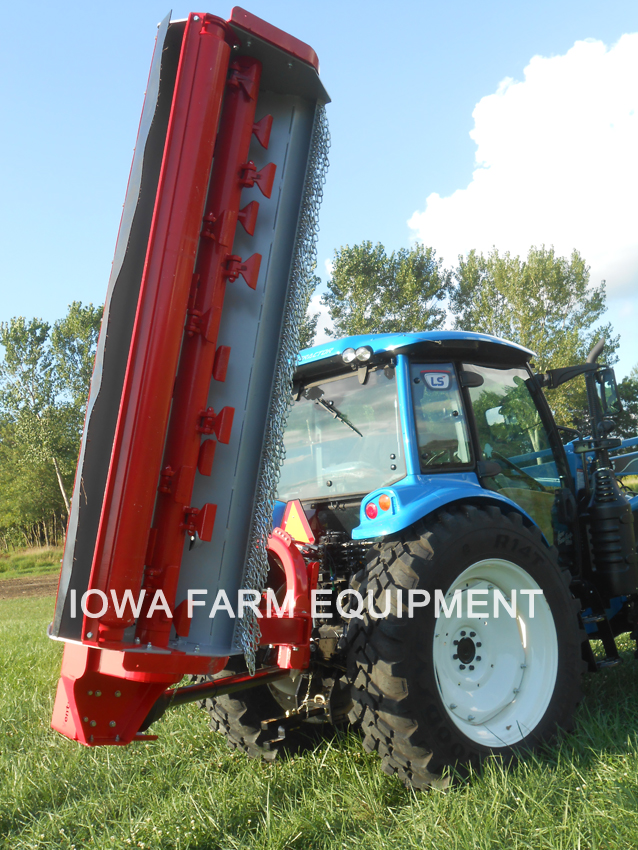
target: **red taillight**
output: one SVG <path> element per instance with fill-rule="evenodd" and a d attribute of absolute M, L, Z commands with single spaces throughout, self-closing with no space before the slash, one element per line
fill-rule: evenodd
<path fill-rule="evenodd" d="M 377 517 L 378 511 L 376 504 L 371 502 L 366 506 L 365 511 L 366 515 L 369 519 L 373 519 Z"/>
<path fill-rule="evenodd" d="M 380 508 L 384 511 L 390 510 L 391 506 L 391 500 L 389 496 L 383 493 L 379 498 L 378 502 Z"/>

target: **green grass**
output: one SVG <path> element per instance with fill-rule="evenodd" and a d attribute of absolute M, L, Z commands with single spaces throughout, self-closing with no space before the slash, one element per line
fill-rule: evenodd
<path fill-rule="evenodd" d="M 266 766 L 229 752 L 222 739 L 209 733 L 205 714 L 193 705 L 169 713 L 153 729 L 161 736 L 157 742 L 118 748 L 84 749 L 48 729 L 62 648 L 45 637 L 45 628 L 52 615 L 53 598 L 0 601 L 0 848 L 162 848 L 304 850 L 378 850 L 492 848 L 543 850 L 616 850 L 637 846 L 638 806 L 637 669 L 627 642 L 623 667 L 586 677 L 587 702 L 578 710 L 576 733 L 506 772 L 496 761 L 488 764 L 482 774 L 445 792 L 413 793 L 382 773 L 377 758 L 364 754 L 357 739 L 343 735 L 303 755 Z"/>
<path fill-rule="evenodd" d="M 24 577 L 58 573 L 60 569 L 60 562 L 63 551 L 62 547 L 39 547 L 19 550 L 12 552 L 0 554 L 0 579 Z"/>

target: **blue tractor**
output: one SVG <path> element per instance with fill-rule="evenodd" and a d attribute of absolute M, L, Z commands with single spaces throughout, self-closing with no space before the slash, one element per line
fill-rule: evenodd
<path fill-rule="evenodd" d="M 636 629 L 638 495 L 619 488 L 609 456 L 622 442 L 609 437 L 619 405 L 613 369 L 596 364 L 603 345 L 599 342 L 584 364 L 537 375 L 529 364 L 534 354 L 522 346 L 483 334 L 446 331 L 355 336 L 302 350 L 295 375 L 274 523 L 285 528 L 284 513 L 296 505 L 308 534 L 297 534 L 306 563 L 319 565 L 309 668 L 283 681 L 206 701 L 214 728 L 225 733 L 231 746 L 270 759 L 284 746 L 294 746 L 300 728 L 348 721 L 361 731 L 366 750 L 379 752 L 384 769 L 416 787 L 440 784 L 447 765 L 478 765 L 488 753 L 509 760 L 569 727 L 581 696 L 582 672 L 621 663 L 614 637 Z M 580 375 L 586 381 L 591 437 L 557 426 L 543 391 Z M 283 585 L 274 564 L 268 583 L 275 589 Z M 589 639 L 602 640 L 604 656 L 593 654 Z"/>

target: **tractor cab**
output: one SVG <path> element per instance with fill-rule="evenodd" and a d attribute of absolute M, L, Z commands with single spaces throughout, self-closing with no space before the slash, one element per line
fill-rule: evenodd
<path fill-rule="evenodd" d="M 456 503 L 495 504 L 502 510 L 515 511 L 541 531 L 547 543 L 557 547 L 562 562 L 579 581 L 592 574 L 606 599 L 638 590 L 634 530 L 638 523 L 638 498 L 627 498 L 616 485 L 610 453 L 633 442 L 609 438 L 620 403 L 613 370 L 595 363 L 603 345 L 594 350 L 587 363 L 534 375 L 529 364 L 532 352 L 516 344 L 481 334 L 449 331 L 352 337 L 302 351 L 294 383 L 294 398 L 285 438 L 286 454 L 279 486 L 279 500 L 300 500 L 319 537 L 329 531 L 363 543 L 400 532 L 428 514 Z M 555 388 L 579 375 L 585 375 L 592 436 L 584 440 L 576 431 L 557 427 L 542 388 Z M 618 553 L 611 553 L 606 535 L 617 533 L 622 540 Z M 564 447 L 560 433 L 567 431 L 573 439 Z"/>
<path fill-rule="evenodd" d="M 538 383 L 527 364 L 532 353 L 521 346 L 481 334 L 446 332 L 353 337 L 302 351 L 294 385 L 294 399 L 285 437 L 286 457 L 281 474 L 278 497 L 283 501 L 301 499 L 308 514 L 330 529 L 348 530 L 354 539 L 370 539 L 401 530 L 431 509 L 455 499 L 489 499 L 513 504 L 539 527 L 549 542 L 554 540 L 556 490 L 573 490 L 572 476 L 558 433 Z"/>

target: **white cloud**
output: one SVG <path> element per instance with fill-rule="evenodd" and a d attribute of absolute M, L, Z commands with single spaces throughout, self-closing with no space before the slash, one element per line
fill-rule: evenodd
<path fill-rule="evenodd" d="M 598 40 L 579 41 L 564 55 L 549 58 L 535 56 L 524 70 L 524 82 L 505 79 L 494 94 L 484 97 L 473 110 L 475 125 L 470 135 L 477 145 L 475 170 L 470 185 L 445 198 L 431 193 L 422 212 L 415 212 L 408 223 L 417 239 L 436 248 L 448 266 L 455 264 L 457 257 L 473 248 L 486 252 L 494 245 L 499 249 L 525 255 L 530 245 L 554 245 L 558 253 L 567 255 L 576 247 L 591 267 L 591 282 L 607 279 L 608 294 L 627 296 L 638 289 L 638 33 L 625 35 L 610 49 Z"/>

